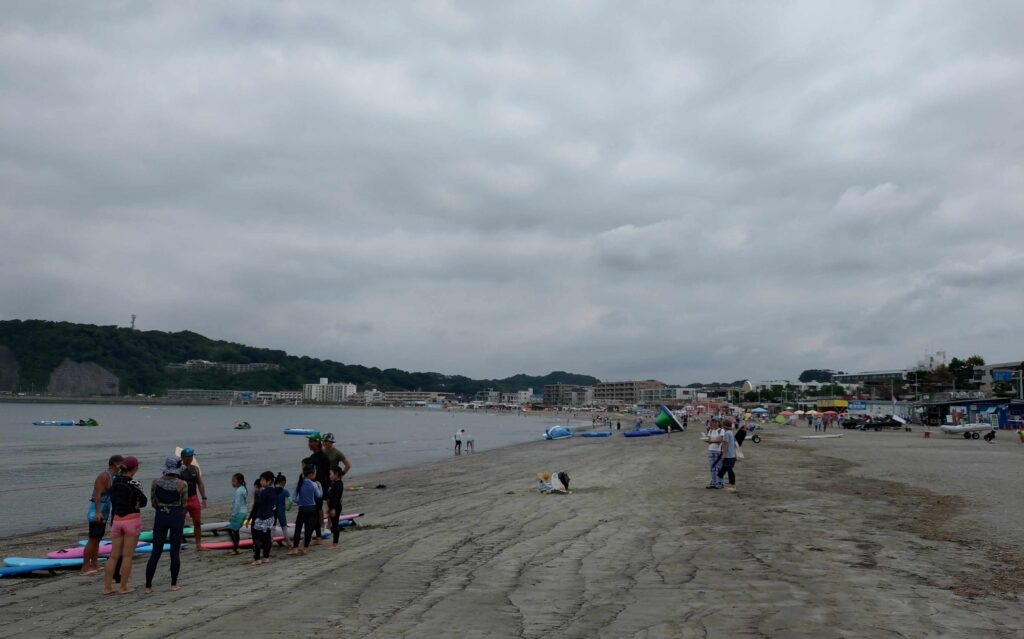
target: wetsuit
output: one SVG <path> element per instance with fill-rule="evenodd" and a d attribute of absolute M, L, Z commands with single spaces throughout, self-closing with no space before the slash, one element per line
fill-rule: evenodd
<path fill-rule="evenodd" d="M 155 510 L 153 546 L 146 568 L 146 587 L 151 588 L 154 574 L 168 536 L 170 537 L 171 577 L 172 586 L 176 585 L 180 568 L 180 550 L 182 542 L 184 523 L 184 511 L 187 500 L 187 490 L 179 492 L 177 478 L 163 477 L 153 481 L 151 491 L 151 503 Z"/>

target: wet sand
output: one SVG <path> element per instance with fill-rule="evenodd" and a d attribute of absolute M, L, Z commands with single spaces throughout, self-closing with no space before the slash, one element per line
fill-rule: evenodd
<path fill-rule="evenodd" d="M 199 636 L 500 637 L 1021 637 L 1024 626 L 1024 555 L 1002 531 L 1012 531 L 1022 510 L 1015 507 L 1024 448 L 1006 436 L 995 444 L 921 439 L 920 433 L 845 433 L 842 440 L 796 441 L 807 429 L 786 426 L 743 448 L 748 458 L 738 464 L 739 493 L 707 490 L 706 449 L 695 432 L 643 439 L 574 439 L 515 446 L 410 469 L 352 478 L 366 489 L 346 494 L 345 512 L 366 511 L 362 526 L 343 533 L 341 549 L 318 546 L 306 557 L 287 557 L 276 548 L 271 564 L 254 568 L 219 553 L 185 552 L 178 593 L 170 593 L 166 554 L 157 575 L 155 595 L 143 597 L 141 562 L 132 580 L 140 591 L 125 597 L 100 597 L 100 580 L 71 574 L 0 581 L 0 637 L 125 635 L 135 637 Z M 82 531 L 54 531 L 1 541 L 0 555 L 34 555 L 75 542 Z M 983 478 L 954 489 L 934 478 L 956 470 L 959 458 L 971 469 L 980 463 L 1004 481 L 994 490 Z M 541 470 L 567 470 L 572 477 L 572 495 L 538 495 L 534 474 Z"/>

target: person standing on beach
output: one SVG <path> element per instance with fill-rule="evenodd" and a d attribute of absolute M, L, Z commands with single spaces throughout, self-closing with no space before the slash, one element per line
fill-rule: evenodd
<path fill-rule="evenodd" d="M 146 567 L 146 577 L 145 594 L 152 594 L 152 581 L 166 541 L 169 534 L 170 546 L 171 591 L 178 591 L 177 581 L 180 569 L 180 551 L 183 535 L 185 509 L 188 499 L 188 484 L 179 478 L 180 460 L 174 457 L 168 457 L 165 461 L 162 478 L 153 480 L 151 487 L 151 503 L 155 511 L 152 549 Z"/>
<path fill-rule="evenodd" d="M 346 476 L 351 469 L 350 462 L 340 449 L 335 447 L 335 436 L 330 432 L 324 435 L 322 442 L 323 450 L 329 460 L 330 467 L 339 466 L 342 471 L 342 476 Z"/>
<path fill-rule="evenodd" d="M 473 437 L 463 429 L 461 431 L 465 445 L 465 449 L 468 454 L 475 452 L 475 441 Z"/>
<path fill-rule="evenodd" d="M 321 486 L 320 494 L 316 501 L 316 507 L 318 514 L 315 524 L 315 545 L 321 545 L 324 515 L 324 499 L 327 494 L 330 483 L 329 475 L 331 462 L 324 450 L 321 436 L 318 432 L 308 437 L 308 446 L 311 454 L 308 458 L 310 464 L 316 468 L 316 480 Z"/>
<path fill-rule="evenodd" d="M 305 554 L 310 542 L 318 512 L 316 506 L 318 500 L 322 501 L 323 496 L 320 483 L 314 480 L 316 476 L 316 467 L 311 464 L 304 466 L 295 491 L 295 498 L 298 508 L 292 542 L 293 546 L 288 555 Z M 299 543 L 304 534 L 304 545 L 302 550 L 299 549 Z"/>
<path fill-rule="evenodd" d="M 732 425 L 731 420 L 726 419 L 723 424 L 723 429 L 721 448 L 722 457 L 720 467 L 717 474 L 717 479 L 721 485 L 724 476 L 728 473 L 729 481 L 729 485 L 726 489 L 730 492 L 736 492 L 735 485 L 736 481 L 734 469 L 737 456 L 737 444 L 736 439 L 732 431 Z"/>
<path fill-rule="evenodd" d="M 205 485 L 199 468 L 193 464 L 194 456 L 194 450 L 190 448 L 184 448 L 181 452 L 181 461 L 180 478 L 186 482 L 188 490 L 188 497 L 186 505 L 186 511 L 191 518 L 194 531 L 195 546 L 197 551 L 204 550 L 202 546 L 202 509 L 206 507 L 207 498 Z"/>
<path fill-rule="evenodd" d="M 88 524 L 88 540 L 83 555 L 83 564 L 80 574 L 86 575 L 95 574 L 101 570 L 98 563 L 99 545 L 106 531 L 106 521 L 110 513 L 110 502 L 109 491 L 114 479 L 120 472 L 120 465 L 124 459 L 120 454 L 109 457 L 107 470 L 100 473 L 95 479 L 87 516 Z"/>
<path fill-rule="evenodd" d="M 457 456 L 461 455 L 462 437 L 462 430 L 460 429 L 455 432 L 453 436 L 454 444 L 454 454 Z"/>
<path fill-rule="evenodd" d="M 718 476 L 722 458 L 721 453 L 721 447 L 724 437 L 725 431 L 719 426 L 715 426 L 716 422 L 712 422 L 708 432 L 708 458 L 710 469 L 710 483 L 705 487 L 709 489 L 719 489 L 725 487 L 722 478 Z"/>
<path fill-rule="evenodd" d="M 121 466 L 121 473 L 114 479 L 110 489 L 112 549 L 104 570 L 104 595 L 114 594 L 113 584 L 115 572 L 120 573 L 118 594 L 129 594 L 136 589 L 128 586 L 132 569 L 133 556 L 142 527 L 141 508 L 146 506 L 148 501 L 138 482 L 133 479 L 139 468 L 139 460 L 131 455 L 123 459 Z"/>

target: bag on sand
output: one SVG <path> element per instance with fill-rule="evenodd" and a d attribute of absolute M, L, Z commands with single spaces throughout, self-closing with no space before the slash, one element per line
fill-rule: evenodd
<path fill-rule="evenodd" d="M 737 453 L 736 457 L 737 461 L 744 459 L 744 455 L 741 448 L 737 447 Z"/>

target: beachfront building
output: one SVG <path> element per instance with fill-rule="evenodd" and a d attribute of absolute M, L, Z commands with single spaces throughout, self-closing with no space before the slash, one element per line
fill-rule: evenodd
<path fill-rule="evenodd" d="M 243 392 L 252 393 L 252 391 L 218 390 L 214 389 L 168 389 L 167 394 L 168 399 L 179 401 L 231 401 L 239 397 L 239 394 Z"/>
<path fill-rule="evenodd" d="M 500 391 L 497 391 L 493 389 L 488 389 L 486 390 L 477 392 L 474 397 L 474 402 L 484 405 L 493 406 L 502 403 L 502 399 Z"/>
<path fill-rule="evenodd" d="M 678 386 L 666 386 L 662 388 L 644 388 L 640 390 L 639 404 L 646 405 L 666 404 L 670 406 L 679 405 L 697 399 L 698 389 Z"/>
<path fill-rule="evenodd" d="M 593 404 L 595 388 L 569 384 L 552 384 L 544 386 L 543 403 L 546 406 L 583 406 Z"/>
<path fill-rule="evenodd" d="M 328 378 L 320 378 L 319 383 L 315 384 L 305 384 L 303 390 L 303 399 L 306 401 L 328 403 L 340 403 L 345 401 L 356 394 L 356 385 L 349 383 L 329 383 Z"/>
<path fill-rule="evenodd" d="M 387 402 L 399 404 L 423 402 L 424 403 L 440 403 L 445 399 L 445 395 L 435 391 L 388 391 L 383 394 L 383 400 Z"/>
<path fill-rule="evenodd" d="M 208 370 L 222 370 L 234 374 L 281 369 L 279 364 L 265 363 L 260 362 L 254 363 L 239 363 L 217 362 L 199 359 L 192 359 L 182 363 L 176 363 L 168 364 L 165 368 L 168 370 L 182 370 L 186 372 L 196 372 Z"/>
<path fill-rule="evenodd" d="M 664 383 L 654 380 L 633 380 L 629 381 L 602 382 L 594 387 L 594 402 L 600 405 L 627 405 L 636 404 L 641 401 L 641 391 L 647 389 L 660 389 L 666 387 Z"/>
<path fill-rule="evenodd" d="M 999 382 L 1020 388 L 1022 376 L 1024 376 L 1024 361 L 1015 361 L 994 364 L 976 365 L 973 370 L 973 382 L 980 385 L 981 390 L 985 392 L 992 392 L 994 385 Z"/>

